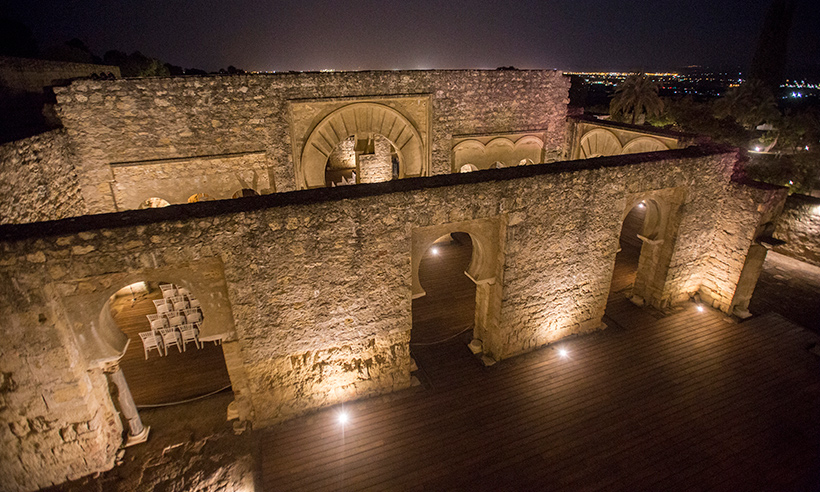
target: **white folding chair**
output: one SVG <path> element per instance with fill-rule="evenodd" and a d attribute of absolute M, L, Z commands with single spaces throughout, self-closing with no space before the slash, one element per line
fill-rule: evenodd
<path fill-rule="evenodd" d="M 183 287 L 178 287 L 177 289 L 178 295 L 184 296 L 188 296 L 190 295 L 190 291 L 187 289 Z"/>
<path fill-rule="evenodd" d="M 168 312 L 169 308 L 165 300 L 166 299 L 154 299 L 153 302 L 156 308 L 158 314 L 163 314 Z"/>
<path fill-rule="evenodd" d="M 145 316 L 148 318 L 151 327 L 154 332 L 162 328 L 168 327 L 167 321 L 163 315 L 157 314 L 149 314 Z"/>
<path fill-rule="evenodd" d="M 181 338 L 179 333 L 176 328 L 164 328 L 160 330 L 160 332 L 166 357 L 168 354 L 168 347 L 171 345 L 176 345 L 180 353 L 182 352 L 181 343 Z"/>
<path fill-rule="evenodd" d="M 173 284 L 160 284 L 160 288 L 163 294 L 163 298 L 167 298 L 172 297 L 178 295 L 176 286 Z"/>
<path fill-rule="evenodd" d="M 187 308 L 184 312 L 187 323 L 198 323 L 202 321 L 202 315 L 199 309 L 195 308 Z"/>
<path fill-rule="evenodd" d="M 193 296 L 189 295 L 188 298 L 188 303 L 190 308 L 201 307 L 201 304 L 199 300 Z"/>
<path fill-rule="evenodd" d="M 152 331 L 146 332 L 138 332 L 144 347 L 145 357 L 146 361 L 148 358 L 148 354 L 149 350 L 153 349 L 157 350 L 159 355 L 162 356 L 162 343 L 160 338 Z M 167 348 L 166 350 L 166 356 L 167 354 Z"/>
<path fill-rule="evenodd" d="M 173 304 L 173 308 L 176 310 L 183 310 L 189 307 L 188 303 L 184 296 L 175 296 L 170 299 Z"/>
<path fill-rule="evenodd" d="M 194 323 L 187 323 L 180 326 L 180 331 L 182 342 L 183 351 L 185 351 L 187 342 L 193 341 L 198 349 L 201 349 L 202 347 L 198 339 L 198 329 Z"/>
<path fill-rule="evenodd" d="M 170 327 L 172 328 L 180 326 L 185 323 L 184 311 L 180 310 L 174 310 L 166 314 L 166 318 Z"/>

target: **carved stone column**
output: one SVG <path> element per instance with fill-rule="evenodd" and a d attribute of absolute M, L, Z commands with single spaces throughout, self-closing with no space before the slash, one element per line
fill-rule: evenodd
<path fill-rule="evenodd" d="M 117 397 L 121 411 L 128 424 L 128 436 L 125 445 L 126 447 L 146 441 L 151 427 L 144 426 L 141 420 L 131 393 L 126 381 L 123 373 L 120 367 L 116 365 L 116 369 L 112 372 L 108 373 L 111 382 L 116 385 L 118 391 Z"/>

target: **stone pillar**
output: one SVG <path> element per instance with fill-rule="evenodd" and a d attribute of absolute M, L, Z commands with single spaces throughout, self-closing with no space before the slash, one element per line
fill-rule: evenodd
<path fill-rule="evenodd" d="M 117 397 L 121 411 L 128 424 L 129 429 L 126 446 L 137 444 L 146 441 L 151 428 L 144 426 L 141 420 L 131 393 L 121 369 L 118 365 L 114 371 L 108 374 L 112 383 L 116 385 L 118 392 Z"/>

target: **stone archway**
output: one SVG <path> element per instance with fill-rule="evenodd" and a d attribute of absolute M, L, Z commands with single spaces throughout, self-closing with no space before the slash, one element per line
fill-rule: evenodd
<path fill-rule="evenodd" d="M 177 267 L 146 269 L 125 273 L 112 273 L 89 279 L 88 286 L 101 286 L 90 291 L 63 297 L 62 302 L 65 307 L 67 318 L 78 341 L 79 347 L 89 369 L 117 367 L 129 344 L 128 338 L 117 325 L 110 308 L 112 296 L 123 287 L 140 282 L 170 282 L 197 294 L 200 301 L 203 321 L 200 327 L 200 339 L 211 342 L 219 340 L 236 400 L 237 409 L 242 420 L 251 420 L 253 415 L 252 405 L 248 397 L 247 379 L 239 350 L 232 313 L 221 263 L 217 260 L 202 260 L 196 263 Z"/>
<path fill-rule="evenodd" d="M 325 187 L 325 172 L 328 158 L 339 143 L 352 136 L 363 136 L 382 135 L 396 148 L 399 156 L 399 177 L 429 175 L 429 167 L 422 138 L 419 132 L 411 122 L 397 110 L 382 104 L 367 102 L 349 104 L 334 111 L 321 120 L 310 133 L 301 152 L 301 157 L 296 169 L 296 182 L 299 189 Z"/>
<path fill-rule="evenodd" d="M 455 233 L 464 233 L 469 235 L 472 245 L 472 257 L 465 273 L 476 286 L 474 337 L 482 342 L 484 353 L 490 355 L 501 352 L 503 341 L 498 338 L 498 328 L 501 306 L 501 297 L 504 256 L 505 223 L 501 217 L 490 218 L 422 227 L 413 230 L 412 235 L 411 267 L 412 277 L 412 298 L 417 299 L 426 295 L 419 280 L 419 267 L 423 256 L 439 238 Z"/>
<path fill-rule="evenodd" d="M 667 274 L 673 253 L 677 226 L 685 191 L 680 189 L 665 189 L 633 194 L 626 201 L 625 207 L 621 215 L 619 234 L 629 227 L 629 218 L 634 217 L 636 211 L 640 212 L 641 222 L 631 233 L 634 237 L 625 239 L 621 236 L 618 241 L 619 248 L 613 266 L 611 289 L 615 287 L 618 263 L 617 262 L 624 253 L 629 256 L 626 250 L 630 245 L 635 248 L 634 257 L 629 261 L 634 261 L 634 280 L 630 280 L 631 287 L 627 295 L 638 304 L 646 303 L 661 309 L 671 303 L 670 295 L 667 291 Z"/>

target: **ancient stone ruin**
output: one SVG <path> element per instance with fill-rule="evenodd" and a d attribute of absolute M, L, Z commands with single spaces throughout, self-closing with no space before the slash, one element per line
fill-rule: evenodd
<path fill-rule="evenodd" d="M 784 189 L 743 182 L 738 171 L 742 158 L 738 150 L 693 141 L 690 137 L 567 116 L 569 80 L 557 71 L 465 70 L 271 74 L 78 81 L 54 89 L 62 128 L 1 146 L 0 307 L 0 489 L 31 490 L 113 468 L 125 434 L 135 434 L 127 387 L 118 366 L 128 343 L 108 307 L 113 294 L 138 282 L 169 282 L 197 294 L 203 315 L 200 337 L 221 344 L 239 419 L 258 429 L 324 406 L 401 390 L 411 385 L 412 299 L 426 295 L 417 275 L 422 256 L 439 237 L 455 233 L 468 233 L 475 251 L 466 273 L 476 285 L 474 339 L 488 359 L 501 361 L 574 335 L 601 329 L 623 222 L 636 206 L 646 210 L 632 300 L 662 309 L 697 297 L 726 313 L 745 310 L 766 253 L 760 239 L 769 235 L 787 197 Z"/>

